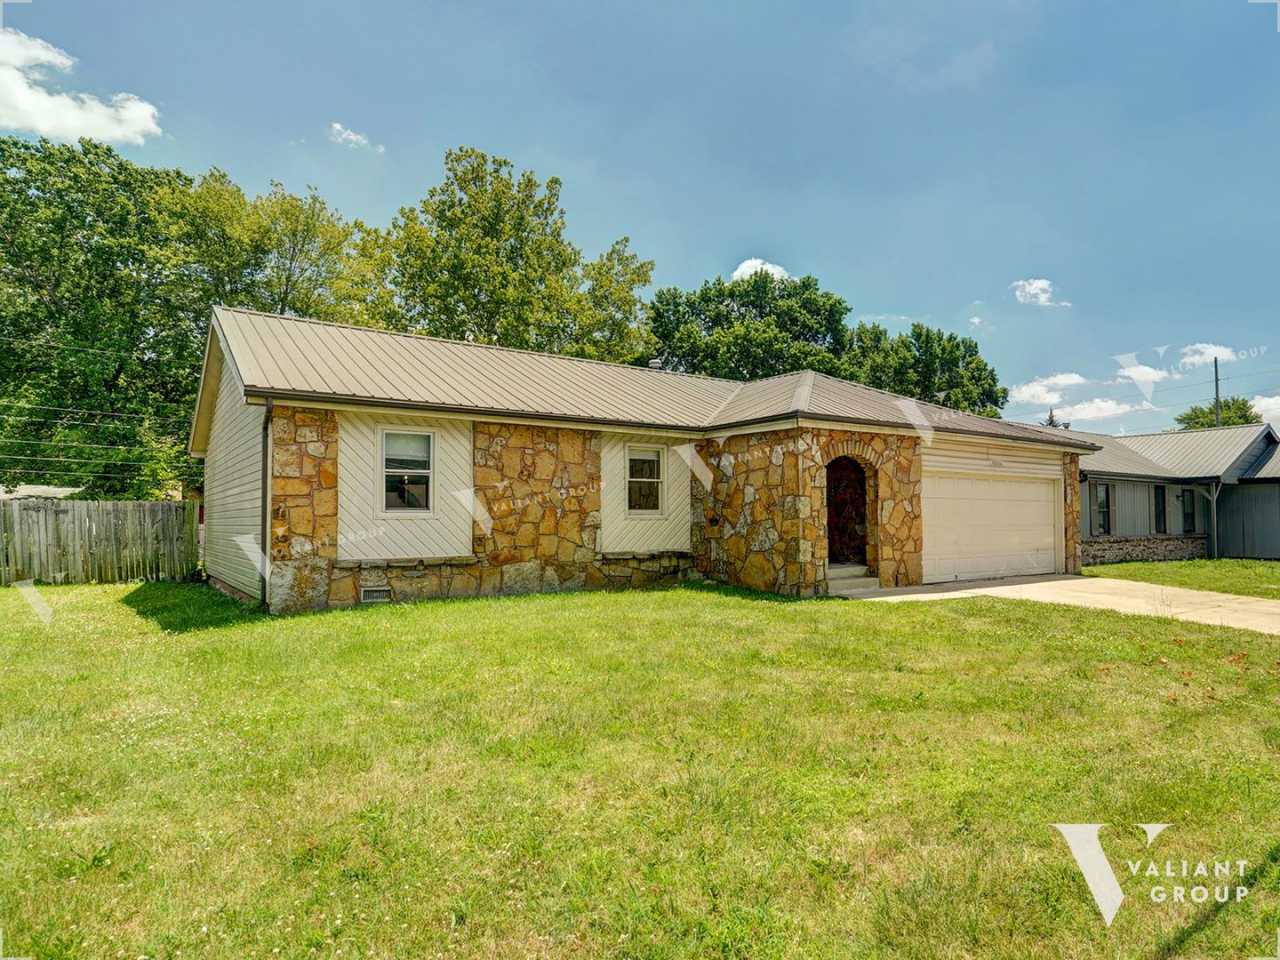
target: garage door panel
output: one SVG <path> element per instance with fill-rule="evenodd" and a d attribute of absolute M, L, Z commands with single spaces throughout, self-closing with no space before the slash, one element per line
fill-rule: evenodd
<path fill-rule="evenodd" d="M 1056 572 L 1058 565 L 1057 482 L 1045 479 L 997 478 L 926 472 L 922 501 L 925 534 L 924 571 L 926 582 Z"/>

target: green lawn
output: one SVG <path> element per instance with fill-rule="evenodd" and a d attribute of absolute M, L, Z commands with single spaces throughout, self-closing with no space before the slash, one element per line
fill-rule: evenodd
<path fill-rule="evenodd" d="M 7 955 L 46 958 L 448 957 L 701 958 L 1246 957 L 1273 950 L 1280 919 L 1280 640 L 1245 632 L 987 598 L 922 604 L 779 600 L 696 587 L 664 592 L 449 601 L 267 620 L 198 585 L 41 588 L 55 615 L 46 628 L 11 587 L 0 591 L 0 910 Z M 1145 853 L 1136 823 L 1172 822 L 1151 857 L 1248 859 L 1252 894 L 1227 908 L 1155 904 L 1122 864 Z M 1053 822 L 1108 822 L 1102 838 L 1129 897 L 1107 930 Z"/>
<path fill-rule="evenodd" d="M 1082 572 L 1087 576 L 1116 578 L 1179 587 L 1280 600 L 1280 562 L 1274 561 L 1229 559 L 1203 560 L 1120 563 L 1086 567 Z"/>

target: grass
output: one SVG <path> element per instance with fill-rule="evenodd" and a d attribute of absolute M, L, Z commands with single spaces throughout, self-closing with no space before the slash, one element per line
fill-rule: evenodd
<path fill-rule="evenodd" d="M 1131 562 L 1086 567 L 1083 571 L 1086 576 L 1107 577 L 1185 588 L 1280 600 L 1280 561 L 1232 559 L 1150 562 Z"/>
<path fill-rule="evenodd" d="M 825 958 L 1230 957 L 1264 954 L 1279 925 L 1280 641 L 1248 632 L 988 598 L 921 604 L 775 600 L 711 589 L 436 602 L 267 620 L 198 585 L 41 588 L 55 615 L 45 627 L 13 589 L 0 590 L 0 910 L 7 954 L 40 958 L 315 957 Z M 1223 909 L 1153 904 L 1122 862 L 1146 854 L 1135 823 L 1170 822 L 1152 857 L 1249 859 L 1253 893 Z M 1105 928 L 1053 822 L 1108 822 L 1102 838 L 1129 896 L 1111 928 Z"/>

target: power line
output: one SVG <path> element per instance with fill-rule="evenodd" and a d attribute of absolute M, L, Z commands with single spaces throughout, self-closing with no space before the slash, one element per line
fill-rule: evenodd
<path fill-rule="evenodd" d="M 25 473 L 40 476 L 64 476 L 81 478 L 86 477 L 97 477 L 121 480 L 134 480 L 140 478 L 140 473 L 136 471 L 123 473 L 110 473 L 84 472 L 76 470 L 42 470 L 22 468 L 6 468 L 0 470 L 0 474 Z M 6 482 L 10 485 L 14 481 L 10 480 Z"/>
<path fill-rule="evenodd" d="M 14 415 L 0 414 L 0 419 L 37 423 L 45 423 L 50 424 L 54 427 L 71 426 L 81 426 L 114 429 L 135 429 L 140 428 L 142 424 L 114 422 L 67 420 L 59 420 L 46 417 L 27 417 Z M 176 431 L 181 433 L 186 431 Z"/>
<path fill-rule="evenodd" d="M 140 419 L 153 419 L 173 421 L 188 421 L 190 417 L 174 417 L 170 416 L 156 417 L 149 414 L 123 413 L 77 408 L 67 408 L 35 404 L 16 401 L 0 401 L 0 405 L 7 406 L 12 406 L 82 415 L 93 415 Z"/>
<path fill-rule="evenodd" d="M 1245 379 L 1265 375 L 1280 373 L 1280 368 L 1272 368 L 1267 370 L 1257 371 L 1245 374 L 1238 374 L 1231 376 L 1221 378 L 1222 382 L 1238 379 Z"/>
<path fill-rule="evenodd" d="M 78 345 L 67 344 L 46 340 L 9 337 L 0 337 L 3 341 L 20 344 L 24 346 L 39 346 L 61 350 L 66 350 L 92 353 L 111 356 L 119 356 L 131 359 L 143 359 L 138 357 L 136 352 L 130 352 L 116 351 Z"/>
<path fill-rule="evenodd" d="M 54 457 L 32 457 L 4 454 L 0 454 L 0 460 L 17 460 L 46 462 L 90 463 L 108 465 L 113 464 L 147 466 L 151 465 L 157 461 L 136 461 L 112 460 L 104 458 L 76 458 Z"/>
<path fill-rule="evenodd" d="M 61 343 L 44 339 L 30 339 L 0 336 L 0 341 L 61 351 L 83 352 L 101 355 L 121 357 L 142 362 L 148 359 L 146 353 L 156 354 L 156 349 L 152 347 L 143 347 L 141 357 L 138 351 L 131 352 L 111 350 L 77 344 Z"/>
<path fill-rule="evenodd" d="M 142 446 L 111 444 L 98 444 L 79 441 L 35 440 L 21 440 L 0 438 L 0 444 L 10 444 L 40 446 L 71 446 L 104 449 L 113 449 L 145 451 L 153 448 Z"/>

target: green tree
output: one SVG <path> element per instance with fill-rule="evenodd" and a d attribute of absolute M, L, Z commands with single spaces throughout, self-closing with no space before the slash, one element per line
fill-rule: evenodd
<path fill-rule="evenodd" d="M 304 197 L 288 193 L 280 183 L 272 182 L 270 193 L 251 199 L 223 171 L 213 170 L 191 187 L 170 189 L 164 196 L 162 205 L 167 231 L 184 253 L 187 291 L 194 304 L 226 304 L 275 313 L 330 319 L 340 315 L 337 288 L 353 257 L 356 227 L 345 222 L 311 187 Z"/>
<path fill-rule="evenodd" d="M 1249 400 L 1241 395 L 1221 399 L 1221 426 L 1230 426 L 1261 423 L 1264 419 L 1252 406 Z M 1217 426 L 1214 404 L 1194 405 L 1184 412 L 1176 416 L 1175 420 L 1182 430 L 1202 429 Z"/>
<path fill-rule="evenodd" d="M 58 145 L 0 137 L 0 348 L 0 485 L 34 482 L 85 487 L 87 495 L 148 497 L 199 481 L 202 467 L 183 452 L 213 303 L 224 303 L 282 313 L 327 317 L 345 316 L 338 299 L 355 250 L 356 226 L 347 224 L 312 191 L 297 197 L 275 183 L 267 195 L 251 199 L 222 172 L 214 170 L 196 182 L 179 171 L 138 167 L 101 144 Z"/>
<path fill-rule="evenodd" d="M 1057 416 L 1054 409 L 1051 406 L 1046 419 L 1040 421 L 1040 425 L 1051 428 L 1066 430 L 1070 430 L 1071 424 L 1060 420 Z"/>
<path fill-rule="evenodd" d="M 147 168 L 129 163 L 109 148 L 85 140 L 78 147 L 0 137 L 0 297 L 0 484 L 32 482 L 84 487 L 109 495 L 144 496 L 198 476 L 198 467 L 185 458 L 162 469 L 145 470 L 164 460 L 153 455 L 156 449 L 180 449 L 186 433 L 186 417 L 202 354 L 205 318 L 193 313 L 183 290 L 184 257 L 166 233 L 161 198 L 192 185 L 179 171 Z"/>
<path fill-rule="evenodd" d="M 626 238 L 618 240 L 599 259 L 585 263 L 581 251 L 565 237 L 566 217 L 560 202 L 560 181 L 553 177 L 542 183 L 529 170 L 517 174 L 511 162 L 468 147 L 447 152 L 445 181 L 431 188 L 419 206 L 404 208 L 387 232 L 364 236 L 364 253 L 383 266 L 358 265 L 367 274 L 348 285 L 354 303 L 375 304 L 382 320 L 400 328 L 455 339 L 625 361 L 640 357 L 647 349 L 639 292 L 650 280 L 653 264 L 634 255 Z M 376 286 L 384 276 L 397 311 L 386 310 L 386 299 Z M 386 253 L 376 250 L 384 242 Z"/>
<path fill-rule="evenodd" d="M 657 291 L 648 309 L 650 328 L 658 343 L 658 356 L 669 369 L 736 379 L 757 379 L 809 368 L 908 396 L 994 417 L 1008 399 L 993 368 L 981 357 L 976 341 L 917 324 L 896 337 L 878 324 L 847 325 L 848 304 L 835 294 L 821 290 L 815 277 L 777 277 L 763 271 L 728 282 L 718 277 L 692 292 L 669 288 Z"/>

